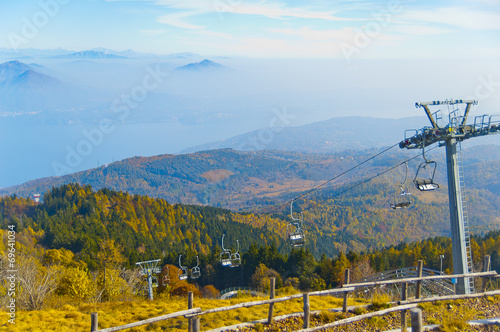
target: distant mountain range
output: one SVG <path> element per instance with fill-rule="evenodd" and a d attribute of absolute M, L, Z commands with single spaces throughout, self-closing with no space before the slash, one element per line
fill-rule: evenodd
<path fill-rule="evenodd" d="M 31 48 L 27 49 L 17 49 L 1 48 L 0 46 L 0 58 L 9 59 L 38 59 L 42 58 L 55 59 L 144 59 L 142 58 L 159 59 L 164 58 L 170 60 L 189 60 L 202 59 L 201 55 L 188 52 L 180 53 L 176 53 L 164 55 L 160 55 L 151 53 L 139 53 L 130 49 L 122 51 L 118 51 L 101 47 L 80 51 L 76 51 L 61 49 L 35 49 Z"/>
<path fill-rule="evenodd" d="M 54 56 L 51 58 L 58 59 L 125 59 L 126 57 L 118 55 L 105 51 L 80 51 L 82 52 L 78 52 L 67 54 L 62 55 Z"/>
<path fill-rule="evenodd" d="M 350 117 L 334 118 L 297 127 L 286 127 L 286 111 L 283 111 L 283 119 L 277 119 L 275 126 L 243 134 L 221 141 L 209 143 L 189 148 L 179 153 L 189 153 L 197 151 L 227 148 L 244 151 L 269 150 L 297 151 L 322 153 L 337 152 L 351 149 L 362 150 L 372 147 L 377 148 L 394 144 L 402 140 L 405 130 L 411 128 L 420 128 L 427 125 L 428 120 L 424 117 L 415 117 L 399 119 L 385 119 L 366 117 Z"/>

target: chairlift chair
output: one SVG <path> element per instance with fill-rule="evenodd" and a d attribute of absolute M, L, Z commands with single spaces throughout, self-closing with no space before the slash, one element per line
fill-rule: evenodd
<path fill-rule="evenodd" d="M 191 269 L 191 277 L 192 279 L 196 279 L 200 277 L 201 276 L 201 272 L 199 266 L 199 259 L 197 255 L 197 265 Z"/>
<path fill-rule="evenodd" d="M 406 185 L 400 185 L 396 187 L 394 195 L 394 202 L 390 204 L 390 207 L 394 209 L 399 209 L 406 208 L 411 205 L 409 195 L 411 195 Z M 399 193 L 398 195 L 398 191 L 399 189 Z"/>
<path fill-rule="evenodd" d="M 434 182 L 434 178 L 436 170 L 437 164 L 435 161 L 427 161 L 420 164 L 417 171 L 414 181 L 416 188 L 422 191 L 427 191 L 434 190 L 439 188 L 438 184 Z M 430 178 L 419 177 L 419 173 L 420 174 L 427 169 L 429 169 Z"/>
<path fill-rule="evenodd" d="M 428 160 L 425 155 L 425 143 L 422 149 L 422 154 L 424 161 L 419 166 L 416 173 L 413 181 L 417 189 L 421 191 L 426 191 L 435 190 L 439 188 L 438 184 L 434 182 L 435 172 L 436 172 L 437 164 L 435 161 Z M 426 170 L 430 171 L 429 172 L 429 178 L 425 178 L 420 175 Z"/>
<path fill-rule="evenodd" d="M 170 277 L 169 268 L 170 267 L 166 266 L 166 273 L 163 275 L 162 280 L 162 286 L 167 286 L 170 282 Z"/>
<path fill-rule="evenodd" d="M 288 237 L 293 248 L 294 247 L 301 247 L 305 242 L 305 236 L 301 227 L 299 223 L 293 223 L 287 225 L 287 231 Z"/>
<path fill-rule="evenodd" d="M 223 234 L 222 239 L 222 251 L 220 254 L 220 259 L 221 265 L 225 267 L 230 266 L 231 266 L 231 251 L 224 248 L 223 242 L 225 234 Z"/>
<path fill-rule="evenodd" d="M 179 268 L 178 274 L 179 280 L 186 280 L 188 277 L 188 270 L 186 266 L 182 266 L 181 263 L 181 256 L 183 255 L 179 255 Z"/>
<path fill-rule="evenodd" d="M 241 258 L 239 252 L 239 241 L 237 240 L 236 239 L 237 243 L 237 248 L 236 252 L 232 253 L 230 257 L 231 261 L 231 265 L 230 266 L 234 268 L 240 266 L 241 262 Z"/>
<path fill-rule="evenodd" d="M 165 274 L 162 278 L 162 286 L 167 286 L 170 282 L 170 278 L 168 274 Z"/>
<path fill-rule="evenodd" d="M 156 276 L 152 276 L 152 287 L 158 287 L 158 277 Z"/>
<path fill-rule="evenodd" d="M 293 200 L 292 198 L 290 209 L 290 213 L 292 222 L 287 225 L 287 235 L 289 239 L 292 246 L 295 247 L 301 247 L 305 242 L 305 238 L 304 233 L 302 227 L 303 217 L 303 213 L 300 214 L 300 218 L 294 218 L 293 213 Z"/>
<path fill-rule="evenodd" d="M 228 251 L 223 251 L 220 255 L 220 259 L 221 265 L 225 267 L 227 266 L 231 266 L 231 253 Z"/>
<path fill-rule="evenodd" d="M 393 203 L 390 204 L 390 207 L 395 210 L 399 209 L 406 208 L 411 205 L 409 195 L 411 195 L 408 188 L 406 184 L 407 178 L 408 167 L 406 161 L 405 164 L 405 173 L 403 182 L 397 186 L 396 187 L 394 193 L 394 198 Z"/>

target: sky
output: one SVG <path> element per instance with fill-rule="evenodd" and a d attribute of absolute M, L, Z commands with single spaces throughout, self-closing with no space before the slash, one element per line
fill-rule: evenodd
<path fill-rule="evenodd" d="M 500 0 L 434 1 L 366 1 L 362 0 L 342 1 L 313 0 L 309 1 L 250 0 L 18 0 L 0 2 L 0 48 L 32 48 L 45 49 L 60 48 L 79 51 L 98 47 L 161 54 L 189 52 L 213 56 L 231 56 L 263 58 L 389 59 L 497 59 L 500 55 Z"/>

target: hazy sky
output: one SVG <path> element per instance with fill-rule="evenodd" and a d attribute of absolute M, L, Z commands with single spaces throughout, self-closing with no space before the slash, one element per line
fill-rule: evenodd
<path fill-rule="evenodd" d="M 132 156 L 172 153 L 191 146 L 228 138 L 249 131 L 269 127 L 276 115 L 275 110 L 285 110 L 294 116 L 289 126 L 296 126 L 337 117 L 354 115 L 388 118 L 423 116 L 423 111 L 414 107 L 414 102 L 449 99 L 478 99 L 479 103 L 474 115 L 499 113 L 500 96 L 500 0 L 430 1 L 229 0 L 0 0 L 0 55 L 5 59 L 45 65 L 51 75 L 60 74 L 63 81 L 74 84 L 82 81 L 100 91 L 104 84 L 118 92 L 100 106 L 107 111 L 118 96 L 136 91 L 148 74 L 142 63 L 174 61 L 160 57 L 120 60 L 84 61 L 54 60 L 47 56 L 56 52 L 37 53 L 36 49 L 61 49 L 79 51 L 101 47 L 121 51 L 130 49 L 136 52 L 162 54 L 192 52 L 234 69 L 215 79 L 209 75 L 206 81 L 172 75 L 134 110 L 127 123 L 116 123 L 117 130 L 110 134 L 70 171 L 77 171 Z M 85 130 L 95 130 L 92 121 L 108 116 L 87 105 L 75 105 L 74 109 L 86 109 L 80 113 L 44 112 L 41 118 L 55 115 L 56 119 L 48 124 L 24 123 L 27 117 L 0 117 L 0 134 L 17 143 L 0 146 L 1 155 L 9 156 L 0 166 L 0 187 L 39 177 L 56 175 L 52 163 L 66 161 L 70 152 L 86 141 Z M 79 113 L 92 119 L 79 125 L 52 125 L 66 115 L 75 124 Z M 166 114 L 179 121 L 143 123 L 143 119 L 163 119 L 156 114 Z M 186 64 L 202 57 L 177 57 Z M 29 49 L 18 54 L 3 49 Z"/>
<path fill-rule="evenodd" d="M 192 52 L 206 55 L 303 58 L 368 58 L 469 59 L 497 59 L 500 55 L 500 0 L 440 1 L 330 1 L 322 0 L 300 1 L 253 0 L 28 0 L 0 1 L 0 47 L 13 48 L 61 48 L 75 50 L 103 47 L 119 50 L 131 49 L 138 52 L 151 52 L 161 54 Z"/>

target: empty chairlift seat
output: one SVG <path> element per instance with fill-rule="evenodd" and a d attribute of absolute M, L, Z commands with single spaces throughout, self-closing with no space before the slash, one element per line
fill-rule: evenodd
<path fill-rule="evenodd" d="M 436 170 L 437 165 L 435 161 L 426 161 L 420 164 L 414 179 L 414 183 L 417 189 L 421 191 L 428 191 L 435 190 L 439 188 L 438 184 L 434 182 L 434 178 Z M 424 178 L 421 174 L 427 171 L 430 177 Z"/>
<path fill-rule="evenodd" d="M 287 236 L 289 240 L 292 247 L 302 247 L 305 243 L 305 237 L 304 232 L 302 227 L 303 221 L 303 213 L 301 212 L 299 218 L 295 218 L 293 214 L 293 204 L 294 200 L 292 199 L 290 207 L 290 212 L 291 222 L 287 224 Z"/>
<path fill-rule="evenodd" d="M 201 271 L 199 267 L 199 259 L 197 255 L 197 265 L 191 269 L 191 277 L 192 279 L 196 279 L 200 277 L 201 275 Z"/>
<path fill-rule="evenodd" d="M 182 266 L 181 261 L 181 256 L 183 255 L 179 255 L 179 265 L 178 278 L 181 280 L 186 280 L 188 277 L 188 270 L 186 266 Z"/>
<path fill-rule="evenodd" d="M 223 251 L 220 255 L 220 261 L 221 265 L 226 267 L 227 266 L 231 266 L 231 252 L 229 251 Z"/>

